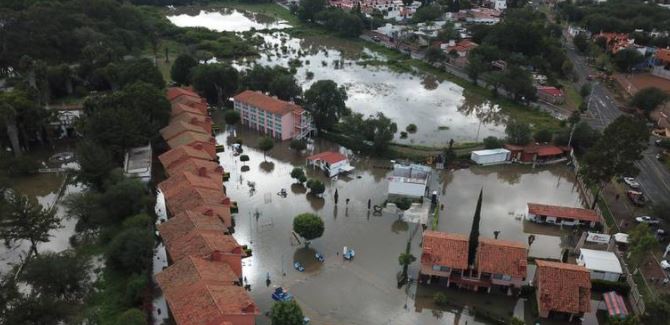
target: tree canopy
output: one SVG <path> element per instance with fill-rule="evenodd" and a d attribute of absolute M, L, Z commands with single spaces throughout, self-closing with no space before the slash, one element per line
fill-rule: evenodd
<path fill-rule="evenodd" d="M 226 103 L 230 97 L 232 97 L 237 90 L 238 86 L 238 74 L 237 70 L 227 64 L 219 63 L 214 64 L 205 64 L 196 66 L 193 70 L 192 75 L 192 83 L 195 89 L 205 97 L 210 104 L 218 105 L 222 105 Z"/>
<path fill-rule="evenodd" d="M 322 236 L 324 231 L 324 223 L 322 219 L 318 216 L 314 214 L 310 213 L 304 213 L 296 216 L 293 221 L 293 230 L 299 235 L 309 241 L 318 238 Z"/>
<path fill-rule="evenodd" d="M 272 325 L 304 325 L 304 316 L 302 311 L 300 307 L 294 299 L 290 301 L 278 301 L 273 304 L 270 315 Z"/>
<path fill-rule="evenodd" d="M 654 87 L 648 87 L 640 90 L 633 96 L 630 102 L 631 106 L 638 108 L 648 114 L 659 106 L 664 103 L 670 99 L 670 95 L 664 91 L 658 88 Z"/>
<path fill-rule="evenodd" d="M 197 60 L 188 54 L 180 54 L 175 60 L 171 68 L 171 79 L 179 85 L 189 85 L 191 81 L 191 72 L 194 67 L 198 65 Z"/>
<path fill-rule="evenodd" d="M 317 128 L 320 129 L 330 130 L 342 117 L 348 115 L 349 111 L 345 104 L 347 97 L 346 91 L 343 87 L 339 87 L 333 80 L 319 80 L 313 84 L 304 94 L 304 106 L 312 115 Z"/>
<path fill-rule="evenodd" d="M 513 120 L 508 123 L 506 127 L 505 132 L 507 136 L 507 141 L 511 144 L 520 145 L 524 145 L 528 144 L 531 140 L 531 131 L 530 126 L 526 123 L 519 121 Z"/>
<path fill-rule="evenodd" d="M 23 240 L 29 241 L 31 245 L 31 253 L 38 254 L 37 246 L 39 243 L 48 242 L 51 236 L 50 231 L 61 227 L 61 221 L 53 208 L 45 209 L 25 196 L 13 192 L 5 194 L 7 196 L 5 200 L 6 206 L 0 218 L 0 235 L 7 245 Z"/>

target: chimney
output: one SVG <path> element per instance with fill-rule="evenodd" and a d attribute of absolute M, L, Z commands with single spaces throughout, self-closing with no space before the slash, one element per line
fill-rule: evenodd
<path fill-rule="evenodd" d="M 220 173 L 223 174 L 224 170 L 222 166 L 220 166 L 220 165 L 216 167 L 215 170 L 216 173 Z"/>
<path fill-rule="evenodd" d="M 201 214 L 208 216 L 214 216 L 214 213 L 213 209 L 207 209 Z"/>
<path fill-rule="evenodd" d="M 197 171 L 197 175 L 201 177 L 208 177 L 206 167 L 199 167 Z"/>
<path fill-rule="evenodd" d="M 196 124 L 198 123 L 198 119 L 195 117 L 193 117 L 190 121 L 190 123 L 195 125 Z"/>
<path fill-rule="evenodd" d="M 229 197 L 225 197 L 221 202 L 221 204 L 228 206 L 232 205 L 231 204 L 231 201 Z"/>
<path fill-rule="evenodd" d="M 216 261 L 218 262 L 222 260 L 223 254 L 221 251 L 217 250 L 216 250 L 211 253 L 210 258 L 211 261 Z"/>
<path fill-rule="evenodd" d="M 197 150 L 203 150 L 203 148 L 202 144 L 198 143 L 194 143 L 196 144 L 192 144 L 192 147 Z"/>

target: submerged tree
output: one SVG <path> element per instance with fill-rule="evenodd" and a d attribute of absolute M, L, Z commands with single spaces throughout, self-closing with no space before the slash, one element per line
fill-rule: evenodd
<path fill-rule="evenodd" d="M 20 240 L 28 240 L 31 244 L 30 251 L 36 255 L 38 254 L 37 248 L 37 244 L 49 241 L 50 237 L 50 231 L 61 227 L 61 220 L 56 214 L 55 209 L 45 209 L 37 204 L 32 202 L 25 196 L 14 193 L 10 193 L 6 201 L 7 207 L 0 217 L 0 235 L 7 245 Z"/>
<path fill-rule="evenodd" d="M 479 233 L 479 225 L 481 217 L 481 209 L 483 193 L 483 187 L 480 191 L 474 216 L 471 230 L 469 240 L 468 265 L 474 265 L 476 253 L 478 245 Z"/>
<path fill-rule="evenodd" d="M 306 241 L 305 245 L 307 246 L 309 241 L 317 238 L 321 237 L 324 231 L 324 223 L 322 219 L 318 216 L 314 214 L 310 213 L 304 213 L 296 216 L 293 221 L 293 230 L 299 235 L 305 239 Z"/>
<path fill-rule="evenodd" d="M 304 316 L 302 311 L 299 305 L 293 300 L 289 301 L 279 301 L 274 303 L 272 307 L 271 314 L 270 318 L 271 318 L 272 325 L 304 325 Z"/>

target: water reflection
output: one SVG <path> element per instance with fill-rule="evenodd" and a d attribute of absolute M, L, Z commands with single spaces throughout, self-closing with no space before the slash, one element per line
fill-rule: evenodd
<path fill-rule="evenodd" d="M 214 11 L 207 11 L 186 7 L 180 9 L 172 15 L 167 16 L 167 19 L 179 27 L 204 27 L 221 32 L 221 31 L 236 32 L 243 32 L 252 30 L 275 29 L 282 29 L 292 27 L 285 21 L 279 21 L 269 16 L 231 9 L 225 8 Z"/>

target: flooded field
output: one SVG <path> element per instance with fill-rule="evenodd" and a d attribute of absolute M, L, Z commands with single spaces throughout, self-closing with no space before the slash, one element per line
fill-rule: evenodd
<path fill-rule="evenodd" d="M 206 27 L 215 31 L 242 32 L 253 30 L 276 29 L 282 29 L 291 27 L 287 22 L 278 20 L 264 15 L 224 8 L 216 11 L 208 11 L 197 9 L 181 9 L 166 17 L 175 25 L 181 27 Z"/>
<path fill-rule="evenodd" d="M 244 154 L 250 155 L 250 161 L 243 164 L 230 150 L 233 139 L 230 132 L 218 134 L 216 142 L 228 144 L 226 152 L 220 154 L 221 163 L 232 175 L 226 186 L 228 195 L 239 203 L 240 210 L 236 217 L 235 238 L 242 244 L 249 244 L 253 251 L 253 256 L 243 261 L 245 278 L 252 287 L 251 293 L 263 313 L 270 310 L 272 304 L 271 293 L 275 285 L 288 288 L 315 324 L 466 324 L 488 324 L 485 320 L 475 318 L 467 308 L 455 307 L 447 310 L 433 305 L 433 289 L 415 286 L 397 288 L 396 275 L 401 269 L 397 259 L 410 239 L 412 255 L 420 256 L 421 229 L 416 224 L 403 222 L 394 211 L 387 210 L 379 216 L 367 209 L 367 201 L 380 205 L 386 199 L 388 170 L 389 162 L 366 158 L 354 159 L 355 171 L 349 176 L 331 180 L 323 177 L 320 171 L 308 169 L 308 177 L 317 177 L 325 181 L 327 191 L 320 197 L 310 196 L 301 185 L 296 185 L 289 175 L 293 167 L 304 165 L 306 155 L 327 150 L 345 150 L 333 144 L 318 140 L 301 155 L 287 148 L 289 143 L 277 143 L 264 160 L 263 153 L 253 148 L 259 135 L 241 127 L 235 134 L 244 142 Z M 531 249 L 531 256 L 553 257 L 559 256 L 564 234 L 557 228 L 545 227 L 537 229 L 514 218 L 507 212 L 519 210 L 516 206 L 525 204 L 524 193 L 530 198 L 549 200 L 554 203 L 575 204 L 579 198 L 572 189 L 568 171 L 562 165 L 551 168 L 534 170 L 529 168 L 495 167 L 445 173 L 442 200 L 448 205 L 439 225 L 446 231 L 468 232 L 478 190 L 482 185 L 486 186 L 480 233 L 487 235 L 499 227 L 503 239 L 525 240 L 527 233 L 541 234 Z M 477 305 L 499 315 L 526 315 L 526 303 L 520 299 L 497 294 L 487 295 L 451 290 L 456 305 Z M 313 212 L 322 217 L 325 223 L 325 234 L 312 242 L 308 248 L 296 241 L 291 232 L 293 216 L 304 212 Z M 344 245 L 357 251 L 355 259 L 348 263 L 339 255 Z M 307 268 L 303 273 L 293 270 L 293 261 L 298 261 Z M 313 257 L 317 251 L 325 256 L 325 263 L 320 263 Z M 414 262 L 410 267 L 410 274 L 416 276 L 419 265 Z M 500 177 L 505 178 L 500 188 L 491 183 Z M 269 324 L 268 317 L 260 316 L 258 324 Z M 334 194 L 337 189 L 340 201 L 335 205 Z M 286 188 L 286 198 L 277 194 Z M 249 171 L 242 171 L 242 165 L 249 166 Z M 272 283 L 265 283 L 268 273 Z"/>
<path fill-rule="evenodd" d="M 346 103 L 353 111 L 368 115 L 382 112 L 396 122 L 400 132 L 410 124 L 416 124 L 419 130 L 402 140 L 397 132 L 395 142 L 444 147 L 452 139 L 459 142 L 481 141 L 487 135 L 503 136 L 505 117 L 496 105 L 465 95 L 463 88 L 451 82 L 441 80 L 421 72 L 397 72 L 390 68 L 385 56 L 369 49 L 363 43 L 325 36 L 307 36 L 299 38 L 282 31 L 256 33 L 266 41 L 259 48 L 261 54 L 259 58 L 237 63 L 237 67 L 242 69 L 253 64 L 290 66 L 296 69 L 296 78 L 305 91 L 317 80 L 330 79 L 345 87 L 349 97 Z M 237 19 L 226 19 L 222 13 L 201 11 L 196 15 L 186 14 L 168 17 L 176 26 L 198 26 L 218 30 L 242 30 L 253 27 L 253 21 L 249 20 L 244 27 L 236 27 Z"/>

